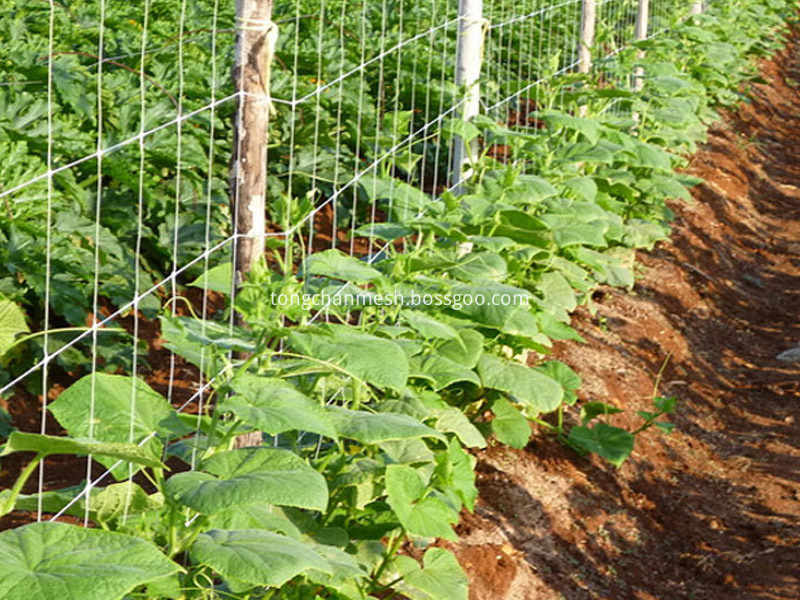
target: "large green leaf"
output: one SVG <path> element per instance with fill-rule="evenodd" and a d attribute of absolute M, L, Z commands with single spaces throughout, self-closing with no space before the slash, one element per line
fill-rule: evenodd
<path fill-rule="evenodd" d="M 262 377 L 246 374 L 236 379 L 233 384 L 235 395 L 221 402 L 218 408 L 224 412 L 232 412 L 244 423 L 272 435 L 294 430 L 300 430 L 316 433 L 336 439 L 336 433 L 329 415 L 322 406 L 298 391 L 289 383 L 281 379 Z"/>
<path fill-rule="evenodd" d="M 458 332 L 451 326 L 421 311 L 411 310 L 403 310 L 402 315 L 408 322 L 411 327 L 427 339 L 442 339 L 449 340 L 458 338 Z"/>
<path fill-rule="evenodd" d="M 279 587 L 287 581 L 309 569 L 332 573 L 331 565 L 310 546 L 296 539 L 261 529 L 227 530 L 212 530 L 200 535 L 190 549 L 190 555 L 194 563 L 210 566 L 224 578 L 254 586 Z"/>
<path fill-rule="evenodd" d="M 451 551 L 441 548 L 429 548 L 424 555 L 422 569 L 411 557 L 397 556 L 398 567 L 403 576 L 403 581 L 399 587 L 403 594 L 411 600 L 468 600 L 468 578 Z"/>
<path fill-rule="evenodd" d="M 450 275 L 465 282 L 479 282 L 483 280 L 502 281 L 508 276 L 508 268 L 505 260 L 498 254 L 491 252 L 473 252 L 460 259 L 458 265 L 449 270 Z"/>
<path fill-rule="evenodd" d="M 484 338 L 479 332 L 471 329 L 460 330 L 457 339 L 446 342 L 439 346 L 436 351 L 438 355 L 468 368 L 474 368 L 483 352 L 483 348 Z"/>
<path fill-rule="evenodd" d="M 341 327 L 328 327 L 321 331 L 305 332 L 294 331 L 290 335 L 290 342 L 294 348 L 309 356 L 334 365 L 360 379 L 377 386 L 401 389 L 405 386 L 409 371 L 408 361 L 401 347 L 393 341 L 362 333 L 357 333 Z"/>
<path fill-rule="evenodd" d="M 72 438 L 90 437 L 100 442 L 133 443 L 138 444 L 149 438 L 141 447 L 153 457 L 160 457 L 164 440 L 188 433 L 190 429 L 183 424 L 167 401 L 140 379 L 122 376 L 98 373 L 84 377 L 65 390 L 48 408 Z M 118 480 L 129 476 L 128 465 L 122 463 L 111 472 Z M 115 463 L 116 459 L 100 456 L 97 460 L 109 468 Z"/>
<path fill-rule="evenodd" d="M 539 330 L 538 323 L 531 310 L 532 299 L 527 291 L 511 286 L 493 283 L 484 285 L 460 285 L 453 288 L 452 295 L 454 302 L 453 308 L 478 324 L 496 329 L 504 333 L 526 337 L 536 341 L 548 343 L 547 338 L 543 338 Z M 462 301 L 457 307 L 454 300 L 458 299 Z M 464 298 L 469 298 L 470 304 L 463 302 Z"/>
<path fill-rule="evenodd" d="M 0 597 L 4 600 L 118 600 L 137 587 L 179 571 L 180 567 L 171 561 L 150 543 L 124 534 L 79 527 L 53 522 L 39 522 L 0 533 Z"/>
<path fill-rule="evenodd" d="M 453 540 L 457 538 L 451 526 L 458 521 L 458 512 L 442 499 L 427 492 L 426 485 L 417 470 L 409 466 L 393 464 L 386 468 L 386 489 L 388 502 L 405 528 L 410 534 L 426 537 L 439 537 Z"/>
<path fill-rule="evenodd" d="M 302 538 L 302 531 L 288 518 L 284 514 L 282 509 L 273 505 L 258 503 L 233 506 L 208 517 L 209 528 L 230 530 L 237 529 L 264 529 L 285 535 L 297 539 Z"/>
<path fill-rule="evenodd" d="M 15 452 L 22 452 L 27 451 L 39 453 L 45 456 L 57 454 L 91 455 L 99 460 L 104 458 L 115 462 L 119 459 L 133 463 L 161 469 L 164 465 L 150 453 L 135 444 L 104 442 L 78 438 L 71 438 L 14 431 L 0 451 L 0 457 Z"/>
<path fill-rule="evenodd" d="M 382 277 L 381 273 L 363 261 L 335 249 L 331 249 L 313 254 L 306 259 L 304 269 L 306 275 L 315 275 L 338 279 L 354 283 L 373 283 Z"/>
<path fill-rule="evenodd" d="M 346 409 L 338 407 L 329 407 L 328 409 L 340 437 L 352 439 L 365 444 L 376 444 L 389 441 L 427 437 L 445 438 L 442 434 L 408 415 L 388 412 L 373 413 Z"/>
<path fill-rule="evenodd" d="M 319 510 L 325 510 L 328 502 L 328 489 L 324 478 L 302 459 L 289 451 L 267 448 L 244 448 L 216 454 L 201 463 L 199 470 L 177 474 L 168 479 L 165 485 L 165 494 L 175 500 L 200 512 L 213 514 L 233 506 L 255 503 L 263 503 Z"/>
<path fill-rule="evenodd" d="M 491 355 L 484 355 L 478 364 L 478 368 L 484 387 L 510 393 L 514 399 L 539 413 L 546 413 L 557 409 L 564 397 L 563 389 L 559 383 L 544 374 L 514 362 Z"/>

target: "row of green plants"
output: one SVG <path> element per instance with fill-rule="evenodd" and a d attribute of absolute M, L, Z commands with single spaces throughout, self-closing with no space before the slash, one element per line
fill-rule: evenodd
<path fill-rule="evenodd" d="M 387 169 L 360 180 L 356 206 L 377 207 L 388 219 L 358 229 L 354 235 L 372 238 L 381 251 L 358 258 L 336 249 L 305 255 L 303 242 L 277 248 L 251 274 L 227 309 L 241 314 L 248 327 L 231 327 L 226 320 L 160 316 L 166 346 L 205 373 L 210 387 L 197 414 L 181 414 L 140 379 L 102 372 L 79 379 L 48 407 L 68 435 L 62 438 L 12 431 L 0 453 L 32 452 L 34 457 L 11 489 L 0 492 L 0 513 L 40 509 L 88 520 L 92 529 L 47 521 L 0 532 L 0 596 L 13 600 L 58 593 L 88 600 L 122 598 L 467 599 L 467 577 L 441 540 L 453 540 L 460 512 L 475 508 L 475 450 L 496 442 L 524 449 L 535 426 L 581 452 L 594 452 L 618 466 L 632 453 L 636 435 L 655 427 L 669 433 L 676 399 L 653 394 L 653 406 L 631 431 L 615 426 L 609 418 L 621 409 L 597 402 L 578 403 L 579 376 L 562 363 L 549 359 L 529 367 L 531 356 L 547 355 L 554 339 L 581 339 L 569 324 L 569 315 L 600 283 L 629 287 L 634 283 L 634 252 L 666 237 L 671 216 L 666 199 L 685 199 L 696 179 L 678 173 L 721 109 L 744 101 L 747 81 L 758 81 L 754 61 L 779 49 L 796 6 L 785 0 L 738 0 L 720 5 L 596 66 L 603 80 L 569 75 L 539 85 L 533 120 L 513 126 L 484 117 L 444 124 L 440 143 L 455 135 L 477 143 L 473 175 L 460 196 L 426 190 L 424 177 Z M 80 495 L 84 486 L 32 495 L 21 493 L 37 464 L 55 454 L 90 455 L 108 469 L 115 482 Z M 462 299 L 496 295 L 527 299 L 523 304 L 378 305 L 368 299 L 398 293 L 407 298 L 443 294 Z M 201 274 L 192 284 L 224 295 L 230 288 L 230 268 L 223 264 Z M 323 293 L 332 298 L 327 308 L 276 305 L 272 295 Z M 276 208 L 291 223 L 304 217 L 298 190 L 282 190 L 285 199 Z M 643 89 L 635 94 L 613 81 L 625 81 L 636 66 L 644 67 Z M 236 449 L 238 435 L 263 431 L 264 445 Z M 392 130 L 413 126 L 413 115 L 386 111 Z M 6 301 L 0 308 L 23 329 L 15 304 Z M 346 302 L 357 297 L 368 306 L 355 310 Z M 411 146 L 421 154 L 427 141 Z"/>

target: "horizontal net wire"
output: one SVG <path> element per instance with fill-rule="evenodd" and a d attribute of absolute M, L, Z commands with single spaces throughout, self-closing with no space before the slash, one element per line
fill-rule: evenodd
<path fill-rule="evenodd" d="M 158 316 L 198 315 L 206 323 L 234 328 L 234 314 L 202 273 L 231 262 L 241 234 L 234 232 L 230 172 L 236 104 L 244 98 L 232 79 L 236 25 L 233 3 L 219 0 L 144 0 L 140 3 L 86 0 L 65 5 L 49 0 L 18 9 L 12 0 L 0 0 L 10 15 L 0 23 L 0 37 L 10 40 L 0 57 L 16 65 L 14 79 L 0 82 L 0 151 L 12 159 L 0 165 L 0 195 L 8 220 L 1 233 L 13 251 L 0 291 L 31 307 L 29 322 L 43 334 L 30 340 L 26 357 L 16 357 L 3 372 L 0 394 L 8 404 L 34 406 L 38 421 L 26 429 L 54 435 L 62 432 L 47 408 L 61 390 L 83 375 L 103 372 L 141 376 L 199 429 L 217 374 L 193 367 L 162 345 Z M 458 0 L 274 1 L 273 18 L 280 32 L 272 68 L 266 195 L 268 267 L 299 273 L 310 255 L 334 248 L 371 264 L 420 241 L 412 227 L 470 176 L 453 167 L 456 139 L 448 131 L 467 105 L 467 96 L 456 82 L 456 53 L 464 21 Z M 582 0 L 483 1 L 483 57 L 480 91 L 480 114 L 512 130 L 529 133 L 544 129 L 539 112 L 567 106 L 588 81 L 577 76 Z M 591 82 L 601 88 L 633 89 L 632 57 L 626 52 L 636 41 L 637 0 L 599 0 Z M 45 491 L 63 480 L 58 461 L 46 460 L 39 466 L 37 518 L 57 518 L 83 500 L 88 523 L 92 489 L 112 477 L 124 479 L 121 460 L 103 469 L 89 458 L 73 498 L 56 510 L 47 505 Z M 647 37 L 660 35 L 689 14 L 687 1 L 651 0 Z M 157 433 L 142 431 L 134 419 L 140 388 L 130 385 L 128 440 L 144 447 Z M 93 386 L 83 437 L 96 437 L 95 398 L 100 392 Z M 623 101 L 611 100 L 597 110 L 619 118 L 632 116 Z M 481 149 L 500 162 L 516 161 L 502 142 Z M 336 403 L 343 391 L 334 388 L 323 392 L 325 402 Z M 318 436 L 300 434 L 295 442 L 320 444 Z M 392 235 L 391 224 L 409 226 L 411 233 Z M 198 458 L 194 447 L 185 459 L 193 469 Z M 310 320 L 331 318 L 323 308 Z M 309 277 L 304 291 L 320 291 Z M 230 281 L 229 307 L 237 292 Z"/>

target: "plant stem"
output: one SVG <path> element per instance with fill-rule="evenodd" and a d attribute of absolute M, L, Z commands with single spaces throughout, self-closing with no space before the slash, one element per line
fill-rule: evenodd
<path fill-rule="evenodd" d="M 11 512 L 15 506 L 16 500 L 25 484 L 36 468 L 41 460 L 45 457 L 45 453 L 38 453 L 35 457 L 23 470 L 18 477 L 11 489 L 10 495 L 6 501 L 0 507 L 0 516 L 3 516 Z"/>
<path fill-rule="evenodd" d="M 404 528 L 401 528 L 400 533 L 395 536 L 390 542 L 383 560 L 376 571 L 373 577 L 373 581 L 377 583 L 380 577 L 388 566 L 389 563 L 399 549 L 402 542 L 405 538 L 406 533 Z"/>

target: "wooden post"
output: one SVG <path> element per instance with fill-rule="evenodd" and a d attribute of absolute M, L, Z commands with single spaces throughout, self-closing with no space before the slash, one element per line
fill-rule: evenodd
<path fill-rule="evenodd" d="M 271 20 L 273 0 L 236 0 L 237 30 L 234 71 L 233 76 L 235 88 L 238 93 L 234 132 L 231 177 L 231 189 L 234 218 L 234 231 L 238 236 L 235 242 L 235 260 L 236 282 L 240 284 L 244 276 L 264 253 L 264 238 L 266 226 L 266 181 L 267 137 L 271 104 L 269 94 L 270 65 L 277 38 L 277 27 Z"/>
<path fill-rule="evenodd" d="M 649 0 L 638 0 L 638 8 L 636 17 L 635 32 L 635 40 L 640 41 L 647 39 L 649 18 Z M 641 91 L 644 83 L 643 79 L 644 75 L 643 67 L 637 66 L 634 71 L 633 91 L 637 92 Z M 644 52 L 640 50 L 639 55 L 640 59 L 644 57 Z"/>
<path fill-rule="evenodd" d="M 479 82 L 483 57 L 483 0 L 459 0 L 459 24 L 456 60 L 456 83 L 459 88 L 466 88 L 467 96 L 461 114 L 461 119 L 468 120 L 480 113 L 480 91 Z M 451 180 L 457 194 L 461 190 L 459 183 L 465 175 L 469 175 L 469 169 L 465 173 L 464 168 L 469 161 L 470 155 L 474 156 L 477 151 L 477 140 L 470 143 L 469 147 L 459 136 L 454 142 Z"/>
<path fill-rule="evenodd" d="M 691 15 L 699 15 L 703 13 L 704 9 L 703 0 L 694 1 L 691 7 L 690 12 Z"/>
<path fill-rule="evenodd" d="M 235 89 L 238 94 L 235 114 L 230 188 L 231 192 L 234 232 L 234 269 L 235 285 L 240 285 L 244 278 L 265 252 L 266 211 L 267 139 L 271 105 L 270 98 L 270 66 L 277 39 L 277 26 L 271 21 L 273 0 L 236 0 L 236 42 L 233 78 Z M 263 436 L 258 432 L 237 437 L 235 447 L 261 445 Z M 240 322 L 238 314 L 235 319 Z"/>
<path fill-rule="evenodd" d="M 596 5 L 595 0 L 582 0 L 582 8 L 580 28 L 580 35 L 578 51 L 578 72 L 584 74 L 589 74 L 592 69 L 592 48 L 594 44 L 596 25 Z M 588 105 L 582 105 L 579 110 L 579 116 L 583 117 L 587 115 Z"/>

